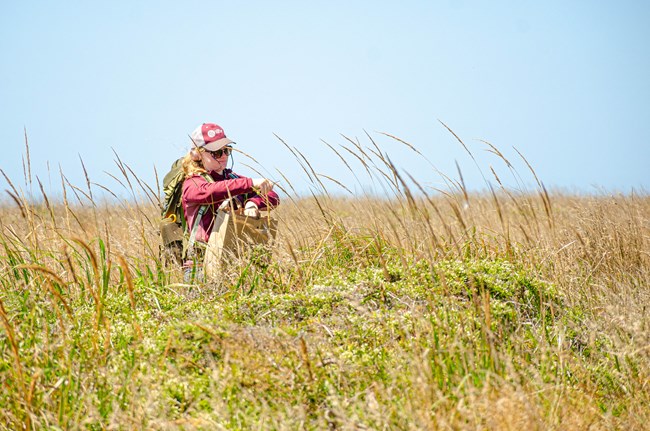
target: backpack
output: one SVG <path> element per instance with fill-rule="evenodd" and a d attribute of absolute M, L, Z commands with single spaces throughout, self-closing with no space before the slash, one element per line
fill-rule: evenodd
<path fill-rule="evenodd" d="M 182 166 L 182 158 L 178 158 L 172 165 L 169 172 L 165 176 L 163 180 L 163 190 L 165 197 L 161 210 L 161 214 L 163 218 L 171 218 L 173 221 L 184 229 L 185 225 L 184 214 L 181 201 L 182 195 L 182 185 L 184 181 L 184 174 Z"/>
<path fill-rule="evenodd" d="M 184 180 L 184 174 L 182 166 L 182 158 L 178 158 L 172 165 L 169 172 L 164 176 L 163 183 L 164 200 L 161 207 L 161 213 L 160 232 L 162 241 L 161 256 L 165 262 L 182 263 L 184 233 L 186 229 L 186 222 L 182 205 L 182 187 Z"/>

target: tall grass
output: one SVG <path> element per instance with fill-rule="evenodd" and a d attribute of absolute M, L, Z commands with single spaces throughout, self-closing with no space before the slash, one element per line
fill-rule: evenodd
<path fill-rule="evenodd" d="M 520 173 L 492 143 L 483 143 L 518 186 L 508 189 L 496 167 L 482 167 L 462 139 L 445 125 L 474 161 L 486 183 L 485 192 L 468 191 L 460 167 L 452 176 L 431 168 L 447 187 L 434 190 L 395 165 L 374 136 L 367 133 L 363 141 L 343 136 L 339 144 L 324 143 L 348 172 L 318 172 L 305 154 L 278 138 L 302 169 L 311 189 L 310 196 L 298 196 L 290 179 L 278 171 L 283 204 L 274 212 L 281 224 L 271 263 L 244 259 L 225 269 L 220 279 L 204 284 L 183 284 L 179 268 L 168 267 L 160 260 L 157 227 L 160 188 L 147 186 L 116 154 L 116 187 L 99 185 L 83 166 L 85 186 L 74 186 L 61 171 L 62 198 L 50 199 L 38 179 L 33 181 L 26 137 L 24 190 L 5 175 L 7 197 L 0 209 L 0 429 L 588 429 L 642 429 L 649 420 L 650 332 L 648 325 L 650 200 L 646 194 L 580 195 L 547 190 L 528 161 L 518 153 L 528 172 Z M 381 134 L 419 157 L 425 157 L 415 146 L 389 134 Z M 361 191 L 371 184 L 375 191 L 354 194 L 355 183 Z M 532 191 L 523 186 L 528 175 L 535 181 Z M 112 198 L 100 201 L 99 189 Z M 253 170 L 263 170 L 250 158 Z"/>

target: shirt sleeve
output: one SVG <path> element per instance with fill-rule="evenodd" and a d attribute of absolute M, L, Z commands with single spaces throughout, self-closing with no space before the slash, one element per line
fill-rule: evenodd
<path fill-rule="evenodd" d="M 230 197 L 252 192 L 252 179 L 245 177 L 241 177 L 233 179 L 226 179 L 213 182 L 209 182 L 200 175 L 195 175 L 186 179 L 183 184 L 183 200 L 189 205 L 201 205 L 206 204 L 217 205 Z"/>
<path fill-rule="evenodd" d="M 253 191 L 246 196 L 243 197 L 243 205 L 250 201 L 254 203 L 260 210 L 271 209 L 275 208 L 280 204 L 280 200 L 279 196 L 276 192 L 272 190 L 266 196 L 262 196 Z M 230 173 L 236 177 L 245 178 L 247 177 L 239 177 L 239 175 L 233 172 Z M 251 187 L 252 189 L 252 178 L 251 180 Z"/>

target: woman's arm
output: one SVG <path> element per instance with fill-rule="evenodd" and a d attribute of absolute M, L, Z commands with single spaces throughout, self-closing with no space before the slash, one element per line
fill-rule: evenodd
<path fill-rule="evenodd" d="M 253 188 L 252 179 L 245 177 L 241 177 L 233 179 L 229 179 L 213 182 L 209 182 L 200 175 L 195 175 L 185 180 L 183 184 L 183 200 L 188 204 L 219 204 L 230 197 L 253 192 Z"/>
<path fill-rule="evenodd" d="M 272 182 L 263 178 L 258 179 L 251 179 L 253 186 L 253 193 L 248 194 L 241 199 L 240 200 L 245 207 L 250 207 L 253 203 L 259 210 L 272 209 L 276 207 L 280 204 L 280 199 L 278 195 L 275 191 L 271 190 L 266 194 L 260 194 L 254 183 L 262 181 L 267 183 L 272 188 Z M 244 177 L 239 177 L 239 175 L 231 171 L 228 171 L 228 175 L 234 178 L 246 178 Z"/>

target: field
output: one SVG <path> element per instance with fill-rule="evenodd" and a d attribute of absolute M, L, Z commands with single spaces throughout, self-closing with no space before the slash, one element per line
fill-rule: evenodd
<path fill-rule="evenodd" d="M 25 187 L 37 191 L 31 198 L 6 176 L 8 194 L 0 210 L 0 429 L 152 429 L 156 430 L 225 429 L 530 429 L 644 429 L 650 421 L 650 198 L 646 193 L 584 195 L 547 191 L 531 167 L 535 188 L 505 188 L 496 172 L 490 174 L 492 187 L 478 194 L 466 190 L 462 178 L 447 178 L 447 190 L 429 190 L 394 167 L 373 141 L 367 147 L 351 141 L 336 153 L 345 164 L 362 163 L 362 173 L 386 191 L 383 197 L 332 193 L 327 188 L 340 188 L 335 177 L 316 174 L 302 154 L 289 147 L 313 184 L 313 196 L 298 198 L 285 177 L 282 204 L 274 214 L 281 226 L 270 264 L 251 257 L 233 264 L 218 280 L 205 284 L 183 284 L 181 270 L 163 265 L 159 257 L 157 190 L 142 183 L 121 160 L 119 181 L 132 198 L 97 199 L 97 185 L 74 186 L 62 178 L 63 197 L 51 200 L 27 171 Z M 492 147 L 507 167 L 510 163 Z"/>

